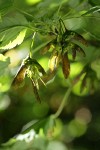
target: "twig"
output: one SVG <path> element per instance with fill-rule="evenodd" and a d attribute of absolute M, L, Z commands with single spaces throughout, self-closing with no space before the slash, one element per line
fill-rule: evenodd
<path fill-rule="evenodd" d="M 70 95 L 72 88 L 72 86 L 68 88 L 67 92 L 66 92 L 62 101 L 59 108 L 58 109 L 56 113 L 52 115 L 53 120 L 54 119 L 58 118 L 62 111 L 65 105 L 66 102 L 67 104 L 68 100 L 68 99 Z"/>

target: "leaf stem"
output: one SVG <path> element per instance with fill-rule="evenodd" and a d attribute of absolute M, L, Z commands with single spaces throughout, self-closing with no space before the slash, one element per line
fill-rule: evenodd
<path fill-rule="evenodd" d="M 34 39 L 36 32 L 33 33 L 35 34 L 33 34 L 31 43 L 30 48 L 30 52 L 29 55 L 31 59 L 32 57 L 32 48 L 34 43 Z"/>
<path fill-rule="evenodd" d="M 17 10 L 21 13 L 26 15 L 34 19 L 33 15 L 32 15 L 25 11 L 18 8 L 14 8 Z"/>
<path fill-rule="evenodd" d="M 66 102 L 67 104 L 68 100 L 68 99 L 70 95 L 72 88 L 72 86 L 68 88 L 67 92 L 66 92 L 62 101 L 59 108 L 58 109 L 56 113 L 52 115 L 53 120 L 54 119 L 58 118 L 62 111 L 65 105 Z"/>

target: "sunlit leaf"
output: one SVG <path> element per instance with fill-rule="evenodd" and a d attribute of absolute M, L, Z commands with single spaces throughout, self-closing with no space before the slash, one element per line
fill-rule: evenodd
<path fill-rule="evenodd" d="M 100 58 L 98 58 L 91 63 L 91 68 L 96 72 L 98 80 L 99 78 L 100 80 Z"/>
<path fill-rule="evenodd" d="M 1 75 L 4 71 L 4 69 L 6 69 L 10 63 L 10 58 L 7 57 L 1 54 L 0 55 L 0 73 Z"/>
<path fill-rule="evenodd" d="M 29 5 L 33 5 L 40 2 L 41 1 L 43 0 L 33 0 L 35 1 L 31 0 L 26 0 L 26 1 Z"/>
<path fill-rule="evenodd" d="M 2 76 L 0 76 L 0 92 L 5 92 L 9 90 L 10 89 L 10 85 L 11 81 L 9 74 L 5 74 L 7 73 L 5 72 L 4 71 Z"/>
<path fill-rule="evenodd" d="M 8 69 L 7 68 L 10 63 L 10 59 L 7 57 L 1 54 L 0 55 L 0 92 L 4 92 L 8 91 L 8 90 L 10 87 L 10 77 L 7 71 Z"/>
<path fill-rule="evenodd" d="M 48 119 L 49 118 L 45 118 L 43 119 L 35 121 L 32 125 L 31 123 L 31 126 L 27 127 L 27 128 L 22 130 L 22 132 L 23 134 L 28 132 L 32 129 L 33 129 L 37 132 L 39 132 L 39 129 L 44 127 Z"/>
<path fill-rule="evenodd" d="M 96 6 L 91 8 L 90 8 L 87 12 L 83 14 L 83 16 L 86 15 L 98 12 L 100 12 L 100 6 Z"/>
<path fill-rule="evenodd" d="M 22 27 L 14 27 L 16 28 L 8 29 L 8 30 L 3 32 L 4 34 L 1 33 L 0 36 L 3 36 L 1 37 L 2 39 L 0 46 L 0 49 L 10 49 L 16 46 L 16 45 L 20 45 L 23 41 L 26 34 L 27 29 L 25 29 Z"/>
<path fill-rule="evenodd" d="M 29 24 L 28 23 L 26 19 L 22 14 L 18 13 L 12 13 L 9 17 L 7 16 L 2 18 L 2 22 L 0 22 L 0 49 L 10 49 L 16 46 L 17 45 L 21 44 L 23 42 L 27 29 L 27 27 L 25 27 Z"/>

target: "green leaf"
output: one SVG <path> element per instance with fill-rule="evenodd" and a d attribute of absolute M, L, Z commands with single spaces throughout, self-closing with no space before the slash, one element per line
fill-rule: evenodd
<path fill-rule="evenodd" d="M 7 68 L 10 63 L 10 59 L 7 57 L 1 54 L 0 55 L 0 75 L 2 75 L 3 74 L 5 69 Z"/>
<path fill-rule="evenodd" d="M 25 150 L 29 149 L 30 145 L 24 141 L 18 141 L 9 149 L 12 150 L 19 150 L 21 147 L 21 150 Z"/>
<path fill-rule="evenodd" d="M 34 139 L 33 147 L 32 145 L 33 150 L 46 150 L 47 145 L 48 143 L 47 139 L 39 137 L 37 138 Z"/>
<path fill-rule="evenodd" d="M 7 16 L 2 18 L 2 22 L 0 24 L 0 31 L 2 31 L 6 30 L 10 28 L 12 28 L 16 26 L 24 26 L 28 25 L 28 23 L 26 19 L 22 14 L 18 13 L 13 12 L 15 13 L 11 14 L 9 15 L 11 16 Z"/>
<path fill-rule="evenodd" d="M 92 62 L 91 67 L 96 73 L 97 75 L 97 77 L 100 81 L 100 58 L 97 58 L 96 60 Z"/>
<path fill-rule="evenodd" d="M 49 142 L 49 143 L 46 150 L 69 150 L 67 148 L 62 142 L 58 141 L 53 141 Z"/>
<path fill-rule="evenodd" d="M 9 139 L 5 144 L 4 142 L 2 145 L 2 147 L 6 148 L 4 147 L 9 147 L 13 146 L 16 142 L 17 140 L 14 138 Z"/>
<path fill-rule="evenodd" d="M 4 31 L 4 35 L 2 34 L 1 33 L 1 37 L 3 41 L 0 46 L 0 49 L 10 49 L 16 46 L 16 45 L 20 45 L 23 41 L 26 34 L 27 29 L 26 29 L 22 27 L 15 27 L 11 29 L 9 29 L 6 31 Z"/>
<path fill-rule="evenodd" d="M 6 70 L 8 66 L 10 63 L 10 58 L 7 57 L 1 54 L 0 55 L 0 92 L 4 92 L 8 90 L 10 87 L 10 77 L 8 73 L 9 72 L 5 72 L 8 70 Z"/>
<path fill-rule="evenodd" d="M 26 19 L 23 15 L 18 13 L 15 13 L 9 17 L 5 17 L 3 18 L 1 23 L 0 24 L 0 49 L 10 49 L 22 43 L 26 34 L 27 28 L 28 23 Z"/>
<path fill-rule="evenodd" d="M 0 13 L 3 15 L 7 13 L 10 9 L 13 4 L 13 0 L 0 0 Z"/>
<path fill-rule="evenodd" d="M 89 0 L 89 3 L 93 5 L 92 6 L 98 5 L 99 7 L 100 3 L 100 0 Z"/>
<path fill-rule="evenodd" d="M 84 31 L 87 32 L 88 35 L 92 38 L 92 37 L 98 40 L 100 40 L 100 18 L 98 14 L 96 18 L 96 16 L 91 16 L 94 18 L 84 17 L 83 21 L 84 19 Z"/>
<path fill-rule="evenodd" d="M 40 120 L 39 120 L 35 122 L 29 127 L 25 129 L 23 129 L 22 133 L 24 134 L 28 132 L 32 129 L 34 129 L 37 133 L 39 130 L 39 129 L 44 127 L 47 121 L 47 118 L 44 119 Z"/>
<path fill-rule="evenodd" d="M 9 74 L 5 73 L 4 75 L 0 76 L 0 92 L 5 92 L 9 90 L 10 88 L 10 84 L 11 80 L 9 76 Z M 7 75 L 6 76 L 6 74 L 7 74 Z"/>
<path fill-rule="evenodd" d="M 1 13 L 0 15 L 0 23 L 1 21 Z"/>
<path fill-rule="evenodd" d="M 99 12 L 100 12 L 100 6 L 96 6 L 91 8 L 86 12 L 82 15 L 82 16 L 94 13 Z"/>

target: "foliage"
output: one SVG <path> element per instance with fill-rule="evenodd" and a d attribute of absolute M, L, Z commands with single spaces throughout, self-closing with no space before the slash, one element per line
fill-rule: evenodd
<path fill-rule="evenodd" d="M 21 1 L 13 0 L 1 0 L 0 3 L 0 121 L 1 125 L 0 130 L 0 136 L 1 150 L 19 150 L 17 149 L 26 150 L 46 150 L 44 149 L 50 150 L 54 149 L 63 150 L 87 150 L 91 149 L 95 150 L 100 148 L 99 139 L 100 135 L 100 131 L 99 127 L 100 119 L 98 114 L 100 113 L 99 106 L 100 102 L 98 101 L 100 97 L 100 29 L 100 1 L 88 0 L 61 0 L 63 1 L 55 0 L 25 0 Z M 91 146 L 93 142 L 94 146 Z"/>

